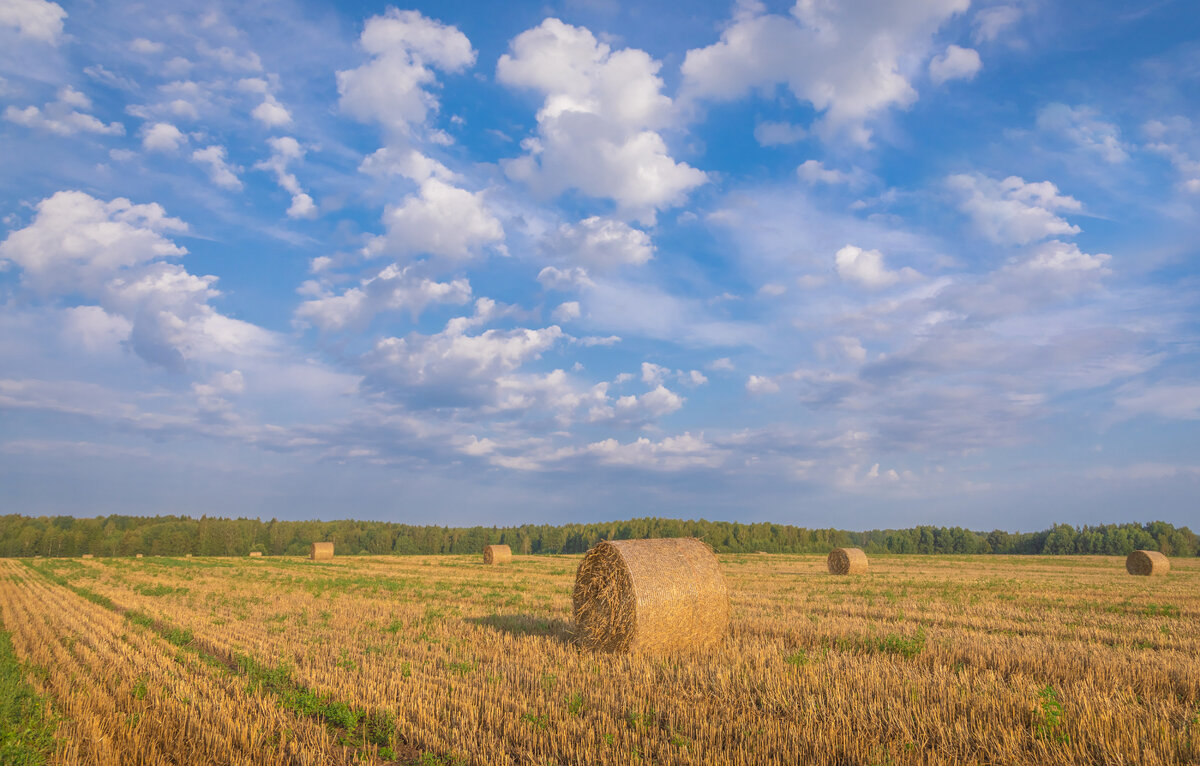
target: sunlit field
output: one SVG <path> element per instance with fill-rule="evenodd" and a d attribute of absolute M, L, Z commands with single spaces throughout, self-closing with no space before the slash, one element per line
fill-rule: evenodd
<path fill-rule="evenodd" d="M 571 590 L 579 556 L 518 557 L 510 565 L 484 566 L 481 557 L 340 557 L 326 563 L 293 558 L 44 559 L 0 562 L 0 614 L 29 684 L 48 701 L 54 729 L 53 762 L 86 764 L 233 763 L 628 764 L 1194 763 L 1200 760 L 1200 559 L 1173 559 L 1167 576 L 1138 578 L 1126 574 L 1123 559 L 1112 557 L 871 556 L 869 574 L 839 577 L 826 573 L 824 556 L 721 555 L 734 611 L 729 638 L 715 651 L 664 656 L 611 655 L 582 650 L 571 642 Z"/>

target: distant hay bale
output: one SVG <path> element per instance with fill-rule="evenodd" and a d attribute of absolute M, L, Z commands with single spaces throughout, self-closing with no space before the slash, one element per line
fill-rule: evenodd
<path fill-rule="evenodd" d="M 828 554 L 827 563 L 829 572 L 836 575 L 857 574 L 865 573 L 868 568 L 868 560 L 866 554 L 859 548 L 836 548 Z"/>
<path fill-rule="evenodd" d="M 135 555 L 135 559 L 136 558 L 140 559 L 144 557 L 143 554 L 139 553 Z"/>
<path fill-rule="evenodd" d="M 184 557 L 188 559 L 193 558 L 193 554 L 189 554 L 191 553 L 187 554 Z"/>
<path fill-rule="evenodd" d="M 82 557 L 84 559 L 90 559 L 94 558 L 93 554 L 88 553 L 90 554 L 83 554 Z"/>
<path fill-rule="evenodd" d="M 249 553 L 249 557 L 262 557 L 263 553 L 260 551 L 252 551 Z"/>
<path fill-rule="evenodd" d="M 717 558 L 709 546 L 696 538 L 600 541 L 588 552 L 577 570 L 573 596 L 576 641 L 587 648 L 609 651 L 641 650 L 659 652 L 707 647 L 722 641 L 728 630 L 731 615 L 727 589 Z"/>
<path fill-rule="evenodd" d="M 510 546 L 506 545 L 485 545 L 483 551 L 484 561 L 485 565 L 492 565 L 512 562 L 513 558 L 512 552 Z"/>
<path fill-rule="evenodd" d="M 310 555 L 310 559 L 315 560 L 333 559 L 334 555 L 334 544 L 331 542 L 315 542 L 311 544 Z"/>
<path fill-rule="evenodd" d="M 1165 555 L 1157 551 L 1143 550 L 1136 550 L 1129 554 L 1126 560 L 1126 568 L 1129 574 L 1140 576 L 1149 576 L 1166 574 L 1170 568 L 1169 560 Z"/>

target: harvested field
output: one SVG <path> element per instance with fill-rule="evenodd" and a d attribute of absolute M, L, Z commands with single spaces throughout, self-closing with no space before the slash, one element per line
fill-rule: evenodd
<path fill-rule="evenodd" d="M 49 559 L 0 563 L 0 614 L 20 657 L 35 666 L 31 681 L 63 712 L 55 763 L 95 763 L 136 752 L 148 763 L 248 762 L 245 754 L 263 747 L 263 762 L 326 762 L 476 764 L 1112 763 L 1181 764 L 1200 760 L 1200 560 L 1175 558 L 1167 575 L 1130 578 L 1120 557 L 872 556 L 868 572 L 853 578 L 828 577 L 825 556 L 720 555 L 732 609 L 729 636 L 711 650 L 685 656 L 590 651 L 572 642 L 572 588 L 581 556 L 523 557 L 502 568 L 482 567 L 477 555 L 440 557 L 343 557 L 316 563 L 297 558 Z M 302 693 L 324 702 L 314 707 L 292 704 Z M 168 734 L 185 731 L 191 757 Z"/>

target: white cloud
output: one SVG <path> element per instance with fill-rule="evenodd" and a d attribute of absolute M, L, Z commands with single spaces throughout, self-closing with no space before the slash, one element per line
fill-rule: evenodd
<path fill-rule="evenodd" d="M 1023 14 L 1020 8 L 1010 5 L 999 5 L 985 8 L 976 13 L 973 20 L 974 31 L 973 38 L 976 43 L 989 42 L 996 39 L 1005 30 L 1017 22 Z"/>
<path fill-rule="evenodd" d="M 1141 383 L 1128 385 L 1121 388 L 1115 398 L 1115 403 L 1118 408 L 1132 414 L 1148 414 L 1174 420 L 1200 420 L 1200 383 L 1163 381 L 1149 384 Z"/>
<path fill-rule="evenodd" d="M 858 186 L 862 184 L 865 180 L 863 172 L 856 168 L 849 172 L 825 167 L 821 161 L 809 159 L 797 167 L 797 174 L 800 179 L 811 184 L 816 184 Z"/>
<path fill-rule="evenodd" d="M 157 122 L 144 128 L 142 134 L 142 147 L 148 151 L 174 152 L 187 140 L 186 136 L 175 126 L 169 123 Z"/>
<path fill-rule="evenodd" d="M 268 137 L 268 143 L 271 148 L 271 157 L 256 164 L 255 168 L 273 172 L 280 187 L 292 195 L 292 201 L 286 213 L 289 218 L 311 218 L 317 214 L 317 208 L 311 196 L 305 192 L 294 174 L 288 172 L 288 164 L 294 161 L 302 161 L 306 151 L 292 136 Z"/>
<path fill-rule="evenodd" d="M 910 82 L 915 64 L 927 58 L 934 34 L 948 18 L 967 9 L 968 0 L 926 0 L 904 3 L 880 3 L 861 0 L 827 3 L 798 0 L 788 16 L 765 14 L 759 4 L 744 6 L 722 33 L 719 43 L 689 51 L 682 66 L 684 92 L 694 97 L 725 100 L 740 98 L 753 90 L 785 83 L 794 95 L 824 114 L 825 133 L 843 135 L 857 143 L 868 143 L 871 134 L 864 123 L 888 109 L 908 107 L 918 96 Z"/>
<path fill-rule="evenodd" d="M 161 53 L 166 48 L 163 43 L 149 40 L 145 38 L 135 38 L 129 45 L 130 50 L 136 53 L 144 54 L 148 55 Z"/>
<path fill-rule="evenodd" d="M 624 265 L 643 265 L 653 257 L 654 247 L 649 235 L 620 221 L 593 216 L 585 219 L 576 224 L 563 224 L 545 240 L 545 248 L 552 253 L 596 271 L 602 271 Z"/>
<path fill-rule="evenodd" d="M 56 45 L 63 31 L 63 20 L 67 17 L 67 13 L 59 4 L 45 0 L 3 0 L 0 4 L 0 25 L 16 28 L 21 36 Z"/>
<path fill-rule="evenodd" d="M 844 280 L 858 283 L 872 289 L 889 286 L 903 280 L 912 280 L 920 277 L 916 271 L 908 267 L 903 268 L 898 271 L 891 271 L 886 268 L 882 254 L 876 250 L 867 250 L 851 245 L 846 245 L 837 251 L 835 258 L 835 267 L 840 277 Z"/>
<path fill-rule="evenodd" d="M 384 14 L 369 18 L 360 37 L 361 47 L 373 58 L 357 69 L 336 72 L 341 108 L 361 121 L 379 123 L 395 138 L 410 135 L 414 126 L 424 126 L 429 113 L 439 108 L 436 96 L 427 89 L 437 83 L 432 67 L 451 73 L 460 71 L 474 64 L 476 54 L 467 38 L 456 28 L 425 17 L 416 11 L 400 11 L 390 7 Z"/>
<path fill-rule="evenodd" d="M 582 315 L 579 302 L 575 301 L 569 301 L 561 304 L 553 311 L 551 316 L 556 322 L 565 323 L 578 318 Z"/>
<path fill-rule="evenodd" d="M 791 144 L 803 140 L 807 135 L 807 131 L 801 126 L 786 122 L 773 122 L 765 121 L 757 124 L 754 131 L 755 140 L 763 147 Z"/>
<path fill-rule="evenodd" d="M 1037 119 L 1037 125 L 1039 129 L 1062 136 L 1083 150 L 1097 154 L 1107 162 L 1115 164 L 1128 160 L 1128 155 L 1119 137 L 1119 129 L 1113 124 L 1099 119 L 1096 111 L 1088 107 L 1077 107 L 1073 108 L 1061 103 L 1051 103 L 1040 110 Z"/>
<path fill-rule="evenodd" d="M 90 133 L 102 135 L 123 135 L 125 131 L 124 127 L 120 122 L 105 123 L 83 110 L 90 110 L 92 105 L 89 97 L 69 86 L 65 86 L 59 90 L 57 100 L 46 104 L 41 108 L 32 105 L 24 108 L 9 105 L 4 112 L 4 118 L 11 122 L 63 136 L 69 136 L 79 133 Z"/>
<path fill-rule="evenodd" d="M 242 189 L 242 183 L 236 174 L 237 168 L 228 164 L 226 160 L 226 148 L 219 145 L 211 145 L 202 149 L 195 150 L 190 158 L 195 162 L 206 165 L 211 180 L 220 187 L 232 190 L 238 190 Z"/>
<path fill-rule="evenodd" d="M 386 241 L 379 246 L 389 252 L 408 255 L 427 254 L 458 260 L 472 258 L 483 246 L 503 240 L 503 230 L 499 221 L 489 212 L 481 193 L 474 193 L 458 188 L 431 177 L 421 184 L 419 196 L 408 196 L 400 206 L 389 206 L 384 212 L 384 221 L 388 230 Z"/>
<path fill-rule="evenodd" d="M 708 369 L 715 371 L 731 372 L 735 370 L 735 367 L 731 359 L 727 357 L 723 357 L 714 360 L 707 365 Z"/>
<path fill-rule="evenodd" d="M 664 376 L 670 372 L 669 368 L 664 367 L 653 363 L 643 362 L 641 365 L 641 377 L 643 382 L 652 385 L 657 385 L 661 383 Z"/>
<path fill-rule="evenodd" d="M 612 438 L 589 444 L 583 450 L 583 454 L 594 458 L 602 464 L 634 467 L 651 470 L 674 471 L 703 467 L 712 468 L 718 467 L 724 460 L 724 453 L 704 440 L 703 436 L 695 437 L 688 432 L 676 437 L 667 437 L 659 442 L 653 442 L 644 437 L 630 443 L 623 444 Z"/>
<path fill-rule="evenodd" d="M 586 270 L 581 267 L 574 267 L 567 270 L 549 266 L 542 269 L 537 276 L 537 280 L 544 288 L 565 291 L 592 284 Z"/>
<path fill-rule="evenodd" d="M 267 94 L 264 99 L 252 112 L 252 116 L 266 127 L 271 128 L 283 127 L 292 123 L 291 113 L 271 94 Z"/>
<path fill-rule="evenodd" d="M 754 375 L 750 375 L 747 380 L 746 385 L 746 390 L 753 394 L 770 394 L 779 392 L 780 388 L 777 382 L 768 377 Z"/>
<path fill-rule="evenodd" d="M 982 69 L 982 62 L 977 51 L 952 44 L 948 46 L 945 52 L 933 58 L 929 65 L 929 73 L 932 81 L 936 84 L 942 84 L 950 80 L 961 79 L 971 80 Z"/>
<path fill-rule="evenodd" d="M 511 53 L 501 56 L 497 66 L 497 79 L 506 85 L 532 89 L 545 97 L 537 116 L 538 136 L 521 143 L 528 153 L 505 164 L 507 174 L 550 196 L 574 188 L 588 196 L 613 199 L 622 215 L 653 223 L 657 211 L 681 203 L 691 189 L 707 181 L 705 173 L 673 159 L 658 129 L 670 123 L 674 105 L 661 91 L 660 64 L 640 49 L 615 50 L 596 40 L 590 31 L 549 17 L 542 24 L 517 36 L 510 42 Z"/>
<path fill-rule="evenodd" d="M 1023 267 L 1033 271 L 1054 272 L 1093 272 L 1099 276 L 1110 273 L 1105 264 L 1112 258 L 1107 254 L 1089 254 L 1082 252 L 1078 246 L 1073 243 L 1065 243 L 1055 239 L 1041 244 L 1035 248 L 1031 257 L 1022 263 Z"/>
<path fill-rule="evenodd" d="M 363 325 L 380 312 L 407 310 L 415 320 L 426 307 L 434 303 L 463 304 L 470 299 L 472 291 L 468 280 L 460 278 L 447 282 L 439 282 L 419 275 L 413 266 L 401 268 L 398 264 L 391 264 L 373 276 L 337 295 L 319 287 L 318 298 L 303 303 L 296 309 L 296 319 L 301 323 L 311 323 L 323 330 L 340 330 Z"/>
<path fill-rule="evenodd" d="M 254 356 L 267 353 L 275 342 L 273 336 L 259 327 L 218 314 L 207 302 L 219 294 L 213 287 L 216 277 L 191 275 L 181 266 L 161 259 L 185 255 L 186 251 L 165 237 L 168 233 L 188 231 L 184 222 L 168 217 L 158 204 L 136 205 L 120 197 L 107 203 L 78 191 L 61 191 L 38 203 L 35 220 L 0 243 L 0 256 L 21 268 L 20 285 L 42 295 L 87 303 L 70 308 L 64 319 L 64 332 L 73 333 L 77 344 L 98 350 L 110 342 L 125 341 L 143 360 L 177 370 L 193 359 L 212 359 L 224 354 Z"/>
<path fill-rule="evenodd" d="M 1072 197 L 1061 194 L 1052 182 L 1026 183 L 1022 178 L 1011 176 L 999 181 L 978 174 L 966 175 L 951 175 L 947 180 L 948 187 L 960 195 L 959 208 L 969 215 L 981 233 L 997 243 L 1026 244 L 1049 237 L 1076 234 L 1081 230 L 1054 213 L 1059 210 L 1078 211 L 1082 209 L 1081 203 Z"/>
<path fill-rule="evenodd" d="M 414 149 L 403 147 L 382 147 L 364 159 L 359 167 L 359 171 L 369 175 L 380 177 L 399 175 L 419 183 L 434 178 L 449 183 L 458 182 L 459 176 L 444 165 Z"/>

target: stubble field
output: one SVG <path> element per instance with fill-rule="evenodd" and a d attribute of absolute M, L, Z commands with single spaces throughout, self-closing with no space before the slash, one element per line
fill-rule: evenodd
<path fill-rule="evenodd" d="M 655 764 L 1194 763 L 1200 761 L 1200 561 L 1175 559 L 1167 577 L 1131 578 L 1115 557 L 872 556 L 868 575 L 836 577 L 825 573 L 824 556 L 721 555 L 734 611 L 730 636 L 716 651 L 671 656 L 609 655 L 582 650 L 571 642 L 571 590 L 579 556 L 518 557 L 512 564 L 487 568 L 475 557 L 348 557 L 320 563 L 298 559 L 121 559 L 0 561 L 0 614 L 30 686 L 47 700 L 55 720 L 53 762 L 74 764 L 343 763 L 502 764 Z"/>

